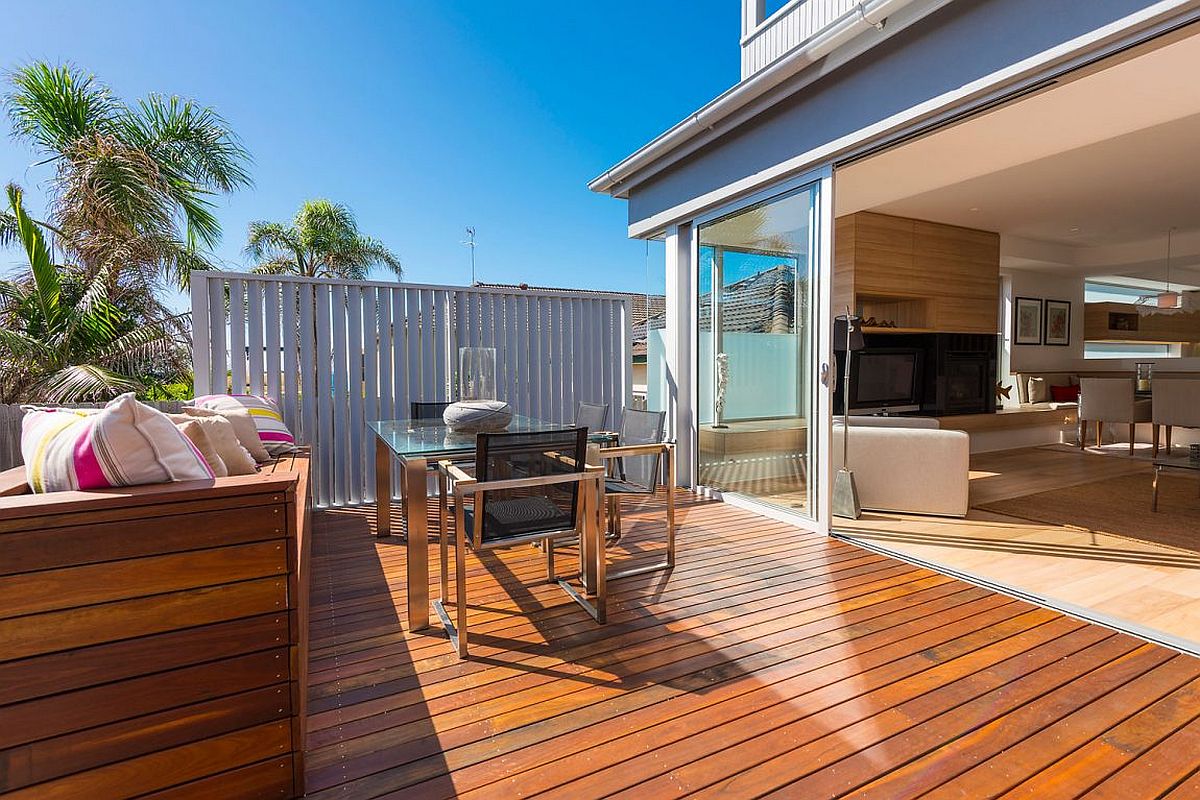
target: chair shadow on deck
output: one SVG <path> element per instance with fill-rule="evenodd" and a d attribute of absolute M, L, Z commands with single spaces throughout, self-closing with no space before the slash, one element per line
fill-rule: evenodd
<path fill-rule="evenodd" d="M 399 537 L 380 539 L 374 535 L 374 515 L 361 508 L 318 511 L 314 527 L 310 633 L 311 638 L 309 706 L 306 772 L 309 797 L 341 796 L 351 783 L 385 788 L 396 780 L 396 770 L 403 770 L 405 784 L 424 773 L 431 789 L 453 795 L 453 788 L 415 665 L 419 641 L 407 636 L 402 565 L 395 566 Z M 377 724 L 384 714 L 389 718 L 386 728 Z M 404 746 L 388 752 L 402 738 Z"/>
<path fill-rule="evenodd" d="M 656 683 L 691 693 L 703 693 L 715 680 L 739 676 L 736 656 L 725 658 L 722 643 L 737 638 L 729 623 L 728 605 L 712 608 L 713 615 L 704 614 L 706 579 L 689 572 L 687 537 L 689 510 L 712 503 L 681 491 L 676 498 L 678 566 L 609 582 L 608 624 L 598 625 L 545 577 L 544 554 L 537 548 L 520 549 L 517 557 L 495 551 L 468 554 L 468 581 L 473 569 L 484 572 L 492 584 L 489 592 L 469 592 L 471 661 L 481 665 L 497 666 L 576 684 L 625 690 Z M 656 497 L 627 501 L 623 514 L 623 536 L 606 547 L 610 572 L 661 561 L 666 544 L 665 495 L 661 490 Z M 556 547 L 556 573 L 560 576 L 578 573 L 578 546 L 561 544 Z M 693 542 L 694 552 L 716 557 L 724 547 L 736 553 L 736 541 L 712 537 L 705 531 L 706 540 Z M 677 664 L 694 662 L 710 665 L 702 671 L 681 670 Z M 773 560 L 765 555 L 756 563 L 768 570 Z M 489 621 L 496 619 L 513 620 L 499 628 Z M 681 587 L 674 579 L 676 571 L 684 573 Z"/>

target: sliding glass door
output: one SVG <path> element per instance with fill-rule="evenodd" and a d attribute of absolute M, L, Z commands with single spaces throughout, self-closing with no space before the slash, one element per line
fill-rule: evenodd
<path fill-rule="evenodd" d="M 762 500 L 812 517 L 817 441 L 813 426 L 815 298 L 812 266 L 817 247 L 817 190 L 811 185 L 767 200 L 697 226 L 698 345 L 698 481 L 701 485 Z"/>

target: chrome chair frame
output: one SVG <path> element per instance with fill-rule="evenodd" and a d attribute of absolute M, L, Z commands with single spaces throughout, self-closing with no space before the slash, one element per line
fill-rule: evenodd
<path fill-rule="evenodd" d="M 606 623 L 606 566 L 603 556 L 603 535 L 596 509 L 602 489 L 603 467 L 587 466 L 582 472 L 480 482 L 452 461 L 443 461 L 438 464 L 439 487 L 440 569 L 441 596 L 433 605 L 460 658 L 465 659 L 469 656 L 466 593 L 466 552 L 468 533 L 465 529 L 464 505 L 468 498 L 478 509 L 486 492 L 577 482 L 580 486 L 575 529 L 544 531 L 508 538 L 492 543 L 483 542 L 484 514 L 475 514 L 469 537 L 471 548 L 476 551 L 502 549 L 530 542 L 544 542 L 548 582 L 557 584 L 599 624 Z M 582 566 L 580 574 L 564 577 L 556 576 L 554 560 L 554 540 L 568 535 L 579 536 Z M 453 480 L 455 531 L 455 620 L 451 618 L 445 607 L 449 591 L 449 573 L 448 562 L 449 540 L 445 526 L 448 508 L 448 483 Z M 577 590 L 569 581 L 576 576 L 582 580 L 583 592 Z M 587 601 L 585 594 L 594 595 L 594 602 Z"/>
<path fill-rule="evenodd" d="M 665 463 L 667 499 L 667 546 L 665 558 L 660 562 L 611 573 L 607 577 L 610 581 L 656 571 L 672 569 L 676 563 L 675 484 L 675 444 L 668 442 L 654 443 L 605 448 L 598 450 L 598 457 L 603 461 L 610 461 L 626 457 L 660 455 Z M 597 508 L 600 516 L 596 523 L 602 532 L 607 528 L 615 533 L 620 534 L 621 518 L 620 500 L 623 494 L 610 494 L 605 492 L 605 485 L 602 480 L 599 485 L 599 494 Z M 607 509 L 609 526 L 604 525 L 603 516 Z M 600 538 L 603 549 L 605 538 L 603 533 Z M 606 476 L 609 470 L 604 467 Z"/>

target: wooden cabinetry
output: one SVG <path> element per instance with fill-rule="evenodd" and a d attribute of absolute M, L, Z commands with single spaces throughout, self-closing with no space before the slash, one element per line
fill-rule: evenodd
<path fill-rule="evenodd" d="M 861 212 L 836 219 L 833 288 L 834 313 L 843 313 L 846 305 L 862 316 L 895 323 L 899 331 L 990 333 L 998 332 L 999 278 L 999 237 L 996 233 L 868 212 Z"/>

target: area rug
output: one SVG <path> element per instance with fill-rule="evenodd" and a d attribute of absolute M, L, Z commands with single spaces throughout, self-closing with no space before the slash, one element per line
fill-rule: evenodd
<path fill-rule="evenodd" d="M 1114 535 L 1200 552 L 1200 501 L 1197 475 L 1164 471 L 1160 479 L 1158 512 L 1150 512 L 1152 476 L 1148 474 L 1129 475 L 983 504 L 979 509 L 1040 523 L 1060 525 Z"/>

